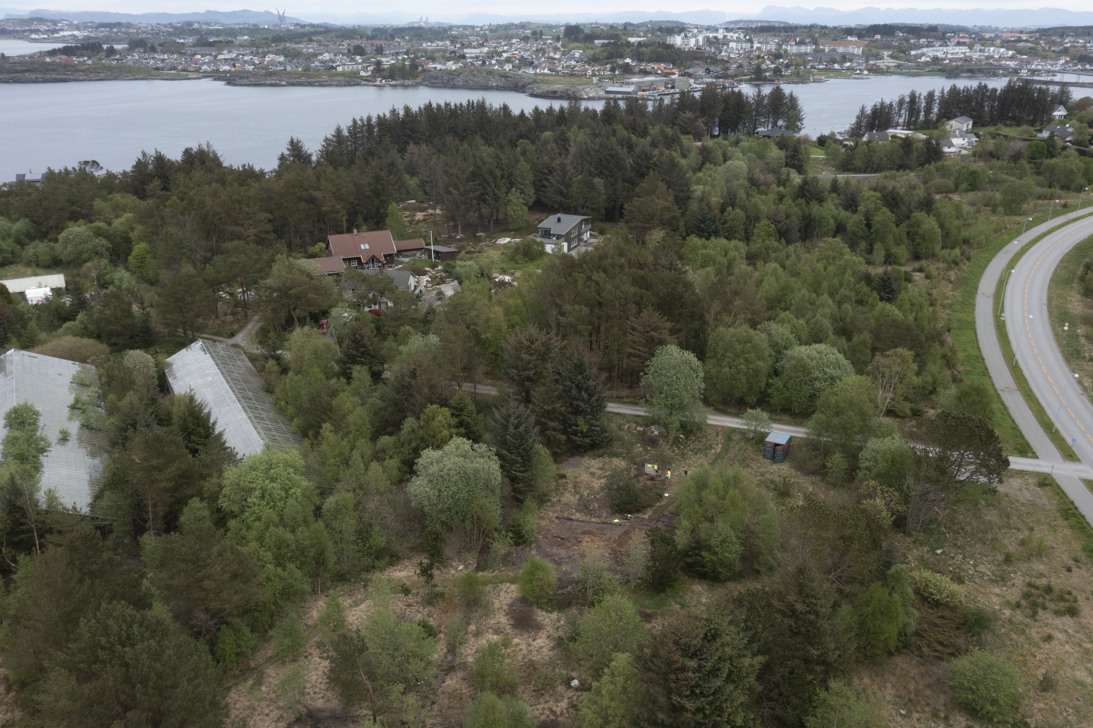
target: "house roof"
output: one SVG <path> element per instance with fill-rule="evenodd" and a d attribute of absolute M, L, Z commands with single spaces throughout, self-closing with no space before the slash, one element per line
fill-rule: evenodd
<path fill-rule="evenodd" d="M 392 234 L 388 229 L 368 232 L 357 232 L 328 236 L 328 247 L 332 255 L 341 258 L 352 258 L 359 257 L 366 260 L 372 257 L 381 258 L 385 255 L 395 255 L 396 247 Z"/>
<path fill-rule="evenodd" d="M 767 129 L 761 129 L 756 131 L 756 136 L 771 138 L 784 136 L 790 134 L 782 127 L 774 127 Z"/>
<path fill-rule="evenodd" d="M 953 119 L 952 122 L 962 124 L 969 124 L 973 122 L 972 118 L 963 115 Z"/>
<path fill-rule="evenodd" d="M 216 427 L 223 435 L 227 444 L 241 456 L 259 453 L 268 445 L 281 449 L 302 445 L 302 439 L 283 414 L 276 409 L 273 398 L 265 389 L 264 383 L 241 349 L 217 342 L 199 340 L 167 359 L 166 371 L 171 390 L 177 394 L 189 391 L 208 408 Z"/>
<path fill-rule="evenodd" d="M 105 436 L 101 431 L 82 426 L 80 410 L 70 407 L 78 394 L 83 394 L 84 409 L 97 407 L 91 394 L 97 379 L 95 367 L 53 357 L 12 349 L 0 356 L 0 415 L 5 414 L 11 407 L 25 402 L 34 405 L 40 413 L 42 432 L 49 441 L 50 449 L 42 459 L 41 493 L 52 489 L 63 504 L 87 512 L 92 496 L 92 485 L 101 472 L 105 448 Z M 0 440 L 7 433 L 0 416 Z M 69 430 L 70 436 L 62 443 L 61 429 Z"/>
<path fill-rule="evenodd" d="M 395 241 L 395 247 L 397 252 L 419 251 L 424 250 L 425 246 L 423 239 L 417 238 L 419 239 L 411 239 Z"/>
<path fill-rule="evenodd" d="M 311 259 L 311 262 L 317 264 L 322 271 L 328 275 L 333 275 L 341 273 L 346 268 L 342 258 L 334 256 L 329 256 L 321 258 Z"/>
<path fill-rule="evenodd" d="M 357 232 L 328 236 L 328 248 L 331 253 L 331 257 L 341 259 L 360 258 L 366 261 L 373 257 L 382 261 L 386 255 L 393 257 L 401 253 L 422 251 L 426 246 L 421 238 L 396 241 L 389 229 L 365 232 Z M 329 274 L 336 271 L 324 268 Z"/>
<path fill-rule="evenodd" d="M 889 141 L 889 135 L 885 132 L 876 131 L 878 132 L 868 132 L 863 136 L 863 140 L 874 142 L 884 142 Z"/>
<path fill-rule="evenodd" d="M 385 269 L 381 270 L 375 269 L 361 271 L 369 275 L 387 275 L 395 284 L 400 290 L 413 290 L 415 278 L 411 272 L 406 270 L 392 269 Z"/>
<path fill-rule="evenodd" d="M 1064 140 L 1074 131 L 1068 125 L 1064 125 L 1053 123 L 1046 126 L 1041 133 L 1040 136 L 1046 138 L 1053 134 L 1058 138 Z"/>
<path fill-rule="evenodd" d="M 547 229 L 551 235 L 564 235 L 574 228 L 582 221 L 592 219 L 586 216 L 566 214 L 559 214 L 548 217 L 537 226 L 539 230 Z"/>

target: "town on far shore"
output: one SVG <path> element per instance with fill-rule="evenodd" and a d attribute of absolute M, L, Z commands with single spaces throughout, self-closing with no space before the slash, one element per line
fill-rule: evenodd
<path fill-rule="evenodd" d="M 47 51 L 0 60 L 0 82 L 133 77 L 212 74 L 236 84 L 283 85 L 413 84 L 515 90 L 551 97 L 590 98 L 687 92 L 712 84 L 821 82 L 827 79 L 887 73 L 962 76 L 1014 75 L 1078 85 L 1093 83 L 1093 33 L 1089 28 L 1029 29 L 962 28 L 954 26 L 893 24 L 841 27 L 750 21 L 703 26 L 675 22 L 558 24 L 527 22 L 471 26 L 433 23 L 424 20 L 399 27 L 346 27 L 285 21 L 280 24 L 138 23 L 99 23 L 33 18 L 0 20 L 0 39 L 21 39 L 50 45 Z"/>

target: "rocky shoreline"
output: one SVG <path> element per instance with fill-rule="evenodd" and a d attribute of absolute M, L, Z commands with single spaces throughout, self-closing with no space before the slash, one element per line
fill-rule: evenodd
<path fill-rule="evenodd" d="M 138 80 L 186 80 L 203 77 L 198 74 L 192 74 L 157 71 L 129 66 L 83 65 L 75 65 L 6 59 L 0 63 L 0 83 L 53 83 L 99 81 Z"/>
<path fill-rule="evenodd" d="M 127 66 L 123 67 L 99 65 L 81 66 L 8 61 L 0 62 L 0 83 L 54 83 L 92 81 L 142 80 L 183 80 L 211 78 L 230 86 L 251 87 L 285 87 L 416 86 L 476 90 L 513 91 L 537 98 L 560 100 L 592 100 L 606 98 L 602 86 L 588 83 L 553 84 L 543 82 L 541 77 L 517 73 L 462 71 L 430 71 L 413 80 L 378 83 L 368 77 L 340 74 L 334 75 L 271 71 L 226 73 L 210 76 L 205 74 L 147 70 Z"/>

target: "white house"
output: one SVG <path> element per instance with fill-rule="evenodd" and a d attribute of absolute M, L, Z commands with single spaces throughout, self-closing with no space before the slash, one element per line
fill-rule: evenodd
<path fill-rule="evenodd" d="M 952 133 L 963 132 L 970 132 L 974 121 L 970 117 L 964 116 L 959 116 L 945 123 L 945 127 Z"/>

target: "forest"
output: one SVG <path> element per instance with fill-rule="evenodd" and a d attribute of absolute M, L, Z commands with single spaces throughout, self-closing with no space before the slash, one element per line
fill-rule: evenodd
<path fill-rule="evenodd" d="M 984 83 L 963 87 L 954 84 L 946 90 L 929 90 L 924 93 L 913 91 L 898 97 L 895 101 L 882 99 L 868 109 L 863 105 L 848 130 L 848 136 L 860 138 L 867 132 L 897 128 L 912 129 L 936 129 L 942 122 L 961 116 L 970 117 L 976 127 L 993 126 L 1041 126 L 1050 122 L 1052 112 L 1060 105 L 1067 106 L 1071 100 L 1070 88 L 1063 86 L 1038 85 L 1028 79 L 1011 79 L 1002 88 L 993 88 Z"/>
<path fill-rule="evenodd" d="M 117 174 L 82 165 L 0 189 L 0 265 L 4 278 L 63 271 L 68 290 L 37 306 L 0 289 L 0 345 L 97 365 L 84 425 L 102 435 L 105 464 L 88 513 L 71 512 L 39 489 L 42 458 L 51 447 L 32 403 L 8 410 L 0 460 L 0 568 L 5 575 L 0 642 L 5 718 L 12 725 L 216 726 L 220 725 L 651 726 L 905 726 L 860 678 L 908 655 L 949 675 L 941 690 L 970 721 L 1018 721 L 1027 698 L 1016 664 L 1002 652 L 1005 624 L 971 596 L 973 586 L 925 557 L 968 524 L 969 507 L 998 513 L 1006 461 L 990 382 L 963 376 L 951 312 L 955 287 L 975 256 L 1002 235 L 1013 236 L 1041 201 L 1075 196 L 1093 181 L 1093 160 L 1067 148 L 1042 157 L 988 140 L 969 158 L 939 159 L 889 141 L 908 171 L 859 178 L 832 174 L 842 151 L 802 137 L 754 138 L 748 131 L 803 118 L 793 94 L 763 93 L 708 91 L 656 103 L 608 101 L 600 112 L 574 103 L 522 113 L 477 102 L 397 109 L 334 129 L 317 150 L 290 139 L 274 170 L 226 166 L 208 145 L 187 149 L 176 159 L 151 151 Z M 249 323 L 258 329 L 246 352 L 304 446 L 238 458 L 196 397 L 167 390 L 165 360 L 202 334 L 230 337 Z M 409 261 L 407 270 L 460 287 L 433 306 L 373 275 L 322 276 L 306 260 L 326 255 L 326 235 L 388 228 L 396 240 L 430 237 L 461 252 L 454 262 Z M 560 212 L 591 216 L 598 242 L 578 255 L 548 255 L 532 234 L 539 219 Z M 807 426 L 788 470 L 765 467 L 757 453 L 773 419 Z M 706 407 L 742 415 L 750 428 L 737 435 L 706 426 Z M 585 535 L 581 547 L 550 538 L 564 521 Z M 613 400 L 645 405 L 646 417 L 607 413 Z M 378 295 L 392 303 L 382 316 L 367 313 Z"/>

